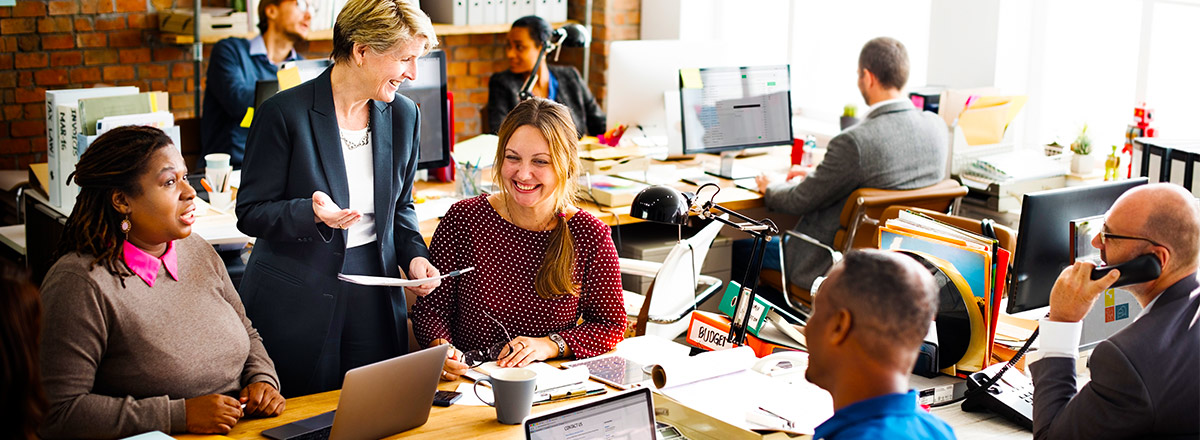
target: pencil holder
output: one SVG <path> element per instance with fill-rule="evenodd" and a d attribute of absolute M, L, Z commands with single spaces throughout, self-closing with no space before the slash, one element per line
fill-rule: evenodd
<path fill-rule="evenodd" d="M 481 183 L 482 169 L 474 166 L 456 163 L 456 167 L 455 186 L 457 195 L 464 198 L 469 197 L 473 197 L 482 194 Z"/>

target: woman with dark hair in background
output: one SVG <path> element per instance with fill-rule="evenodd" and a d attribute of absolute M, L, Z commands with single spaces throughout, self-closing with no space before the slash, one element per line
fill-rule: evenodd
<path fill-rule="evenodd" d="M 207 242 L 192 233 L 195 191 L 186 179 L 187 168 L 179 151 L 160 129 L 130 125 L 101 134 L 88 148 L 69 177 L 81 188 L 74 208 L 67 221 L 58 249 L 59 259 L 48 272 L 41 288 L 45 314 L 41 359 L 42 383 L 51 404 L 40 433 L 45 438 L 119 438 L 154 430 L 172 433 L 227 433 L 243 415 L 276 416 L 285 409 L 275 369 L 232 284 L 221 259 Z"/>
<path fill-rule="evenodd" d="M 418 299 L 414 307 L 414 331 L 422 345 L 455 344 L 444 365 L 443 379 L 453 380 L 467 371 L 462 351 L 480 350 L 502 367 L 524 366 L 534 361 L 563 357 L 585 358 L 608 352 L 622 339 L 627 320 L 623 302 L 618 258 L 608 225 L 574 205 L 579 166 L 575 130 L 566 107 L 538 97 L 519 103 L 502 124 L 492 177 L 500 192 L 456 202 L 438 225 L 430 247 L 434 263 L 445 270 L 476 269 L 445 281 L 432 294 Z"/>
<path fill-rule="evenodd" d="M 510 64 L 510 69 L 492 75 L 489 81 L 489 92 L 486 112 L 488 119 L 487 133 L 497 133 L 507 114 L 520 102 L 519 93 L 525 81 L 532 72 L 539 53 L 545 45 L 551 43 L 553 29 L 545 19 L 537 16 L 526 16 L 515 21 L 507 35 L 506 56 Z M 567 107 L 576 128 L 577 138 L 587 135 L 599 135 L 605 132 L 606 116 L 596 101 L 586 82 L 575 68 L 570 66 L 550 66 L 548 56 L 543 61 L 537 73 L 538 78 L 532 89 L 533 95 L 563 104 Z"/>
<path fill-rule="evenodd" d="M 37 351 L 41 326 L 41 306 L 37 289 L 30 280 L 26 272 L 7 262 L 0 262 L 0 439 L 37 439 L 37 428 L 44 416 L 46 405 L 46 398 L 41 386 Z"/>

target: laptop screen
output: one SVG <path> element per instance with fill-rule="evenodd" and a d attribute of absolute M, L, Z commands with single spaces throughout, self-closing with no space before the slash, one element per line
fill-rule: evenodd
<path fill-rule="evenodd" d="M 655 427 L 650 389 L 641 388 L 606 399 L 595 401 L 576 407 L 532 418 L 526 421 L 526 438 L 530 440 L 570 440 L 599 438 L 629 440 L 655 440 Z"/>

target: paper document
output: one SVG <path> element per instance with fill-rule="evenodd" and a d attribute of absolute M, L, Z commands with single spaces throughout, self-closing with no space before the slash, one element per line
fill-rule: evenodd
<path fill-rule="evenodd" d="M 361 285 L 373 286 L 400 287 L 416 286 L 428 282 L 459 275 L 467 272 L 473 270 L 473 266 L 463 269 L 447 273 L 439 276 L 426 278 L 409 280 L 398 278 L 369 276 L 361 275 L 348 275 L 340 273 L 337 275 L 339 280 Z"/>
<path fill-rule="evenodd" d="M 492 166 L 494 162 L 499 139 L 496 135 L 486 134 L 482 134 L 463 141 L 455 143 L 453 157 L 456 163 L 468 163 L 479 168 L 486 168 Z"/>
<path fill-rule="evenodd" d="M 576 367 L 564 369 L 557 368 L 543 362 L 534 362 L 523 368 L 536 372 L 536 389 L 539 393 L 582 384 L 588 380 L 590 371 L 585 367 Z M 493 372 L 503 369 L 494 360 L 476 367 L 477 370 L 489 375 Z"/>

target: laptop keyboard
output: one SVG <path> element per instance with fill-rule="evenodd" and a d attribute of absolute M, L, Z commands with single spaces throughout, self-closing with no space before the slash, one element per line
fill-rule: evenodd
<path fill-rule="evenodd" d="M 288 440 L 328 440 L 330 437 L 332 426 L 308 432 L 304 434 L 297 436 L 289 438 Z"/>

